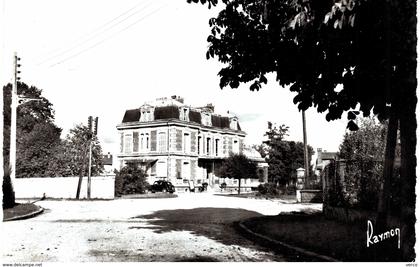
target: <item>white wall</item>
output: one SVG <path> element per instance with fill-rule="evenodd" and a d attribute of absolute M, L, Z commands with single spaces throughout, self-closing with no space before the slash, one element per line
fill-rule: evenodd
<path fill-rule="evenodd" d="M 78 181 L 79 177 L 56 177 L 54 178 L 17 178 L 14 183 L 15 197 L 18 198 L 41 198 L 45 192 L 47 198 L 57 198 L 74 199 L 76 196 Z M 92 177 L 91 184 L 91 198 L 110 199 L 114 199 L 114 186 L 115 176 L 106 176 L 102 177 Z M 80 194 L 80 199 L 86 198 L 87 188 L 87 177 L 84 177 L 82 183 Z"/>

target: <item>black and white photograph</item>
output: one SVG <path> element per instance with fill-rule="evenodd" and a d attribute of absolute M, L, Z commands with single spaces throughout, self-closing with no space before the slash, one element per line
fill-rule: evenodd
<path fill-rule="evenodd" d="M 392 262 L 407 267 L 416 267 L 417 176 L 417 2 L 412 0 L 156 0 L 2 0 L 0 10 L 0 53 L 1 111 L 0 174 L 2 178 L 1 259 L 3 267 L 77 266 L 82 264 L 105 265 L 141 265 L 153 263 L 183 264 L 188 263 L 317 264 L 331 261 L 337 264 L 361 262 L 377 263 Z"/>

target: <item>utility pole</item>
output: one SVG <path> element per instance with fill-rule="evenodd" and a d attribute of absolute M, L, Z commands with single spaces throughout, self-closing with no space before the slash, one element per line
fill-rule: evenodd
<path fill-rule="evenodd" d="M 308 155 L 307 142 L 306 123 L 305 112 L 306 111 L 302 110 L 302 114 L 303 132 L 304 152 L 304 160 L 305 178 L 304 185 L 307 185 L 307 182 L 309 174 L 309 164 L 308 159 L 309 161 Z"/>
<path fill-rule="evenodd" d="M 17 83 L 20 78 L 18 75 L 20 72 L 19 68 L 21 65 L 17 63 L 21 60 L 20 59 L 15 51 L 14 55 L 13 68 L 13 79 L 11 97 L 11 122 L 10 143 L 9 160 L 11 171 L 10 178 L 12 184 L 15 184 L 16 172 L 16 138 L 17 104 L 18 106 L 17 99 Z"/>
<path fill-rule="evenodd" d="M 87 199 L 91 199 L 91 173 L 92 159 L 93 137 L 97 136 L 98 124 L 98 118 L 97 116 L 93 122 L 93 116 L 89 116 L 88 119 L 88 138 L 87 142 L 89 147 L 88 171 L 87 188 Z M 83 172 L 85 167 L 86 153 L 87 147 L 83 152 L 82 161 L 82 165 L 79 174 L 79 178 L 76 196 L 76 199 L 79 199 L 80 195 L 80 191 L 83 177 Z"/>

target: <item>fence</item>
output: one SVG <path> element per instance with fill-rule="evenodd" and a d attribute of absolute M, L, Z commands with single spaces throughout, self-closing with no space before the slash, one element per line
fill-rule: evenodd
<path fill-rule="evenodd" d="M 16 178 L 14 184 L 13 183 L 16 199 L 32 198 L 40 198 L 44 195 L 49 198 L 75 199 L 79 177 L 55 177 L 53 178 Z M 91 199 L 114 199 L 114 184 L 115 176 L 100 176 L 91 178 Z M 87 192 L 87 179 L 85 176 L 82 182 L 80 194 L 80 199 L 86 198 Z"/>
<path fill-rule="evenodd" d="M 382 182 L 383 164 L 381 160 L 373 160 L 355 161 L 343 160 L 333 161 L 325 167 L 322 173 L 323 193 L 323 200 L 325 205 L 332 207 L 354 208 L 373 211 L 377 209 L 379 194 Z M 391 212 L 398 212 L 400 205 L 401 188 L 400 179 L 397 168 L 395 168 L 392 183 L 390 195 L 390 204 Z"/>

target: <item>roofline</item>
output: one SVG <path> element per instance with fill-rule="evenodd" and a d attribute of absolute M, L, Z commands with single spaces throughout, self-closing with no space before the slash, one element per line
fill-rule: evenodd
<path fill-rule="evenodd" d="M 229 128 L 221 128 L 210 126 L 205 126 L 195 122 L 189 122 L 171 118 L 172 119 L 162 119 L 145 122 L 135 121 L 137 122 L 127 122 L 118 124 L 116 127 L 118 130 L 138 128 L 138 126 L 142 127 L 143 128 L 153 126 L 166 126 L 169 122 L 171 126 L 189 126 L 198 129 L 211 131 L 222 132 L 220 131 L 227 132 L 233 134 L 237 134 L 245 136 L 247 135 L 245 131 L 239 130 L 233 130 Z"/>

